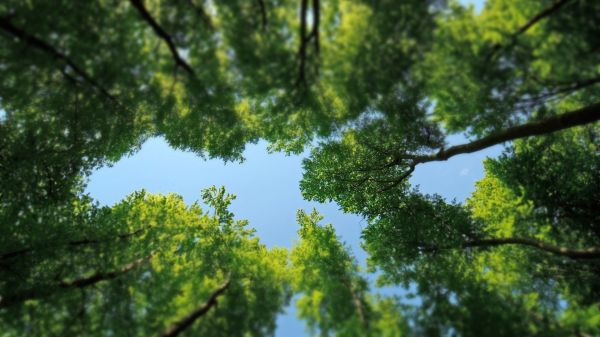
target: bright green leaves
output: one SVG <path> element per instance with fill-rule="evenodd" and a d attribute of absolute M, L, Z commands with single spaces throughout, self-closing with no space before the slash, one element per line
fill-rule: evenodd
<path fill-rule="evenodd" d="M 389 205 L 395 204 L 407 192 L 408 184 L 407 179 L 413 170 L 411 158 L 442 146 L 442 137 L 440 131 L 426 118 L 425 107 L 419 106 L 418 97 L 403 97 L 398 93 L 384 99 L 378 106 L 380 112 L 373 112 L 357 122 L 355 128 L 346 129 L 337 139 L 321 143 L 312 153 L 310 158 L 304 161 L 305 172 L 301 184 L 304 197 L 320 201 L 335 200 L 346 211 L 362 214 L 368 217 L 375 216 Z"/>
<path fill-rule="evenodd" d="M 598 79 L 598 54 L 592 53 L 598 33 L 597 26 L 589 23 L 597 20 L 598 4 L 593 1 L 539 1 L 534 3 L 518 1 L 495 0 L 487 2 L 481 14 L 476 14 L 472 11 L 453 4 L 447 14 L 439 18 L 431 50 L 422 64 L 428 85 L 428 92 L 435 101 L 435 116 L 451 131 L 465 131 L 479 136 L 519 122 L 530 116 L 535 116 L 535 111 L 542 107 L 556 108 L 559 101 L 573 100 L 584 106 L 598 100 L 598 86 L 594 86 Z M 565 3 L 555 10 L 546 11 L 557 3 Z M 525 25 L 539 15 L 538 20 Z M 595 37 L 590 36 L 591 31 L 595 31 Z"/>
<path fill-rule="evenodd" d="M 305 320 L 309 329 L 313 335 L 326 336 L 403 336 L 407 328 L 398 306 L 394 299 L 370 295 L 366 278 L 360 272 L 358 264 L 345 245 L 338 238 L 332 225 L 320 225 L 319 221 L 324 219 L 314 210 L 309 214 L 299 210 L 297 217 L 300 228 L 298 232 L 299 238 L 291 253 L 292 275 L 292 285 L 294 292 L 301 294 L 296 303 L 299 318 Z"/>
<path fill-rule="evenodd" d="M 203 303 L 217 286 L 230 279 L 230 285 L 219 299 L 219 306 L 207 312 L 204 324 L 194 324 L 186 332 L 212 336 L 227 336 L 240 335 L 263 336 L 274 332 L 276 317 L 290 298 L 287 268 L 287 251 L 280 249 L 268 249 L 252 236 L 253 230 L 247 229 L 247 221 L 235 220 L 227 208 L 233 197 L 214 187 L 204 191 L 205 200 L 214 210 L 213 214 L 203 212 L 198 204 L 186 205 L 178 195 L 154 195 L 143 192 L 134 193 L 115 206 L 96 212 L 89 205 L 85 211 L 95 214 L 93 225 L 85 234 L 85 239 L 54 243 L 54 256 L 33 246 L 27 254 L 9 259 L 2 258 L 2 267 L 7 269 L 0 282 L 3 301 L 25 294 L 32 294 L 28 302 L 16 301 L 0 309 L 0 320 L 8 336 L 19 335 L 25 327 L 39 336 L 59 334 L 134 336 L 156 335 Z M 28 280 L 17 287 L 14 282 L 20 278 Z M 68 233 L 66 229 L 56 235 L 64 239 Z M 95 279 L 85 284 L 78 280 L 87 279 L 96 275 Z M 77 325 L 69 324 L 71 318 L 76 317 Z M 49 321 L 56 325 L 52 330 L 47 327 Z M 26 269 L 19 267 L 26 262 L 30 267 Z M 73 282 L 82 284 L 77 286 L 68 286 Z"/>
<path fill-rule="evenodd" d="M 291 260 L 293 268 L 293 287 L 296 292 L 303 293 L 297 303 L 299 318 L 306 320 L 308 326 L 312 332 L 320 331 L 320 336 L 328 336 L 331 332 L 338 336 L 364 335 L 367 328 L 367 311 L 365 293 L 367 289 L 366 281 L 358 275 L 358 267 L 353 257 L 348 254 L 347 249 L 338 239 L 331 225 L 322 226 L 317 223 L 323 218 L 315 210 L 310 214 L 299 211 L 297 216 L 300 227 L 298 232 L 300 238 L 291 253 Z"/>

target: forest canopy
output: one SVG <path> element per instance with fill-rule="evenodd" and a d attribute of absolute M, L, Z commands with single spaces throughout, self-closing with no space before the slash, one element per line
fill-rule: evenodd
<path fill-rule="evenodd" d="M 277 317 L 292 300 L 312 336 L 599 336 L 600 328 L 600 1 L 591 0 L 487 0 L 480 11 L 453 0 L 89 0 L 7 0 L 0 2 L 0 336 L 273 336 Z M 102 206 L 84 191 L 91 172 L 137 151 L 147 138 L 162 136 L 171 147 L 196 153 L 200 157 L 242 162 L 245 145 L 267 140 L 271 150 L 293 154 L 308 150 L 300 186 L 304 199 L 322 202 L 333 201 L 344 211 L 366 219 L 361 242 L 368 255 L 368 267 L 361 266 L 346 245 L 317 212 L 297 211 L 298 240 L 292 248 L 266 247 L 249 224 L 229 211 L 234 196 L 218 186 L 205 189 L 196 203 L 186 204 L 180 195 L 135 191 L 113 206 Z M 421 166 L 503 144 L 503 155 L 485 160 L 485 176 L 465 203 L 422 192 L 408 180 Z M 419 301 L 411 304 L 376 290 L 384 286 L 412 288 Z M 449 146 L 448 136 L 461 134 L 467 142 Z"/>

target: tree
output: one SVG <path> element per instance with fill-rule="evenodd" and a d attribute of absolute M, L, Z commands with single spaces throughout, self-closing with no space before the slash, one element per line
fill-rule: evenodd
<path fill-rule="evenodd" d="M 597 137 L 600 114 L 600 16 L 598 0 L 487 1 L 481 13 L 452 1 L 277 0 L 241 1 L 158 0 L 30 1 L 7 0 L 0 5 L 0 319 L 1 329 L 11 335 L 101 335 L 196 334 L 213 335 L 267 335 L 274 330 L 274 317 L 294 292 L 301 294 L 300 312 L 310 327 L 324 335 L 397 335 L 406 332 L 405 316 L 410 316 L 413 335 L 587 335 L 599 334 L 599 176 Z M 231 199 L 223 190 L 211 189 L 203 195 L 215 213 L 204 213 L 198 204 L 186 206 L 179 197 L 135 193 L 114 207 L 100 207 L 83 192 L 90 171 L 136 151 L 148 137 L 163 136 L 173 147 L 224 160 L 241 160 L 245 144 L 265 138 L 274 150 L 297 152 L 312 146 L 300 186 L 306 199 L 337 202 L 344 211 L 359 214 L 369 222 L 363 237 L 372 270 L 379 270 L 383 284 L 415 286 L 423 304 L 407 310 L 394 299 L 370 294 L 365 276 L 330 226 L 319 226 L 319 215 L 299 213 L 300 239 L 289 260 L 284 249 L 267 249 L 226 209 Z M 500 144 L 508 146 L 503 157 L 486 161 L 486 175 L 465 205 L 419 192 L 408 180 L 417 167 Z M 458 132 L 469 138 L 464 144 L 447 146 L 446 136 Z"/>
<path fill-rule="evenodd" d="M 274 331 L 276 316 L 290 298 L 287 272 L 287 252 L 282 249 L 268 249 L 253 237 L 253 230 L 247 228 L 247 221 L 235 220 L 227 209 L 233 197 L 214 187 L 204 191 L 203 200 L 213 208 L 213 213 L 203 211 L 197 203 L 187 207 L 178 195 L 154 195 L 143 192 L 136 192 L 111 208 L 96 209 L 89 203 L 80 211 L 96 218 L 89 223 L 76 223 L 71 230 L 82 238 L 70 241 L 47 241 L 18 250 L 21 254 L 3 254 L 1 260 L 3 272 L 0 282 L 0 323 L 6 336 L 19 336 L 25 331 L 39 336 L 62 335 L 168 336 L 201 334 L 210 336 L 267 335 Z M 115 232 L 129 233 L 118 237 L 110 234 Z"/>

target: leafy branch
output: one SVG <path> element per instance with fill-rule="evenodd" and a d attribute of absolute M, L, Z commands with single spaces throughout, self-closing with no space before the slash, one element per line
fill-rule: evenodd
<path fill-rule="evenodd" d="M 116 270 L 105 272 L 97 272 L 90 276 L 73 280 L 64 280 L 48 288 L 42 289 L 32 289 L 7 297 L 0 297 L 0 308 L 8 307 L 23 302 L 27 300 L 43 298 L 51 294 L 50 289 L 57 288 L 61 289 L 84 288 L 98 283 L 104 281 L 114 279 L 133 270 L 149 261 L 156 253 L 156 251 L 152 251 L 151 253 L 144 257 L 129 263 Z"/>
<path fill-rule="evenodd" d="M 130 2 L 133 6 L 147 23 L 151 26 L 158 37 L 162 39 L 167 45 L 177 66 L 181 67 L 193 77 L 195 78 L 195 73 L 192 68 L 180 55 L 177 49 L 173 40 L 172 36 L 165 31 L 162 27 L 152 16 L 144 5 L 142 0 L 130 0 Z"/>
<path fill-rule="evenodd" d="M 109 93 L 107 89 L 102 86 L 94 79 L 87 72 L 68 56 L 48 43 L 20 28 L 13 25 L 8 18 L 0 18 L 0 29 L 23 42 L 65 63 L 70 68 L 80 77 L 92 87 L 104 96 L 114 102 L 117 102 L 116 97 Z M 64 70 L 63 73 L 69 80 L 75 80 L 69 75 Z"/>
<path fill-rule="evenodd" d="M 211 308 L 217 304 L 217 298 L 224 293 L 229 286 L 230 280 L 228 279 L 212 293 L 207 301 L 186 316 L 177 321 L 167 328 L 164 332 L 159 335 L 159 337 L 174 337 L 178 335 L 183 332 L 190 326 L 199 318 L 208 312 Z"/>

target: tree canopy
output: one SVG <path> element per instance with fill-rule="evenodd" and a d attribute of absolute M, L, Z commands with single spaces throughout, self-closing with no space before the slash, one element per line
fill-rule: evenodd
<path fill-rule="evenodd" d="M 293 298 L 310 334 L 323 336 L 600 336 L 600 2 L 592 0 L 487 0 L 480 12 L 453 0 L 255 0 L 92 0 L 7 0 L 0 3 L 0 336 L 272 336 L 277 317 Z M 138 190 L 113 206 L 101 206 L 83 191 L 91 171 L 137 151 L 146 139 L 162 135 L 172 147 L 205 157 L 242 162 L 245 145 L 266 139 L 272 150 L 298 153 L 310 149 L 300 186 L 306 200 L 335 201 L 343 211 L 360 215 L 368 222 L 361 236 L 369 267 L 361 266 L 330 225 L 322 225 L 320 214 L 298 211 L 298 240 L 292 248 L 266 248 L 245 220 L 238 220 L 228 209 L 234 197 L 216 186 L 202 192 L 201 201 L 188 206 L 178 194 L 157 195 Z M 464 204 L 421 192 L 408 179 L 422 165 L 478 151 L 504 143 L 503 155 L 485 160 L 485 176 Z M 377 290 L 377 286 L 413 287 L 419 303 L 411 305 Z M 462 134 L 465 144 L 448 144 L 447 135 Z"/>

